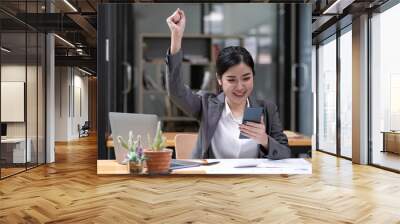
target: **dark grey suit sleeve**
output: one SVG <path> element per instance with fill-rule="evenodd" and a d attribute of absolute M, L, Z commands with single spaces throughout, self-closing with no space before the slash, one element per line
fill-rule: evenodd
<path fill-rule="evenodd" d="M 191 159 L 201 159 L 202 157 L 201 139 L 198 139 L 195 147 L 192 152 Z"/>
<path fill-rule="evenodd" d="M 182 61 L 183 55 L 182 50 L 175 54 L 171 55 L 168 49 L 166 58 L 167 68 L 166 82 L 167 84 L 167 91 L 170 98 L 173 102 L 185 112 L 194 117 L 199 118 L 201 113 L 201 96 L 197 94 L 193 93 L 191 89 L 183 83 L 182 72 Z"/>
<path fill-rule="evenodd" d="M 271 159 L 281 159 L 290 158 L 291 156 L 291 151 L 289 147 L 288 146 L 288 141 L 287 136 L 283 133 L 283 129 L 279 118 L 279 115 L 277 107 L 275 104 L 270 104 L 267 106 L 271 107 L 268 116 L 271 116 L 271 119 L 267 119 L 271 122 L 271 130 L 269 134 L 268 143 L 268 144 L 267 148 L 264 148 L 264 147 L 260 145 L 261 152 L 265 155 L 262 156 Z"/>

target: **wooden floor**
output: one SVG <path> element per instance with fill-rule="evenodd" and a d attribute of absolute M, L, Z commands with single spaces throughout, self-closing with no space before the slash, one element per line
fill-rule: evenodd
<path fill-rule="evenodd" d="M 352 165 L 350 161 L 313 151 L 313 175 L 300 175 L 282 176 L 278 175 L 252 176 L 179 176 L 167 177 L 96 176 L 96 142 L 94 138 L 85 138 L 80 141 L 62 145 L 58 144 L 56 148 L 56 163 L 37 168 L 0 181 L 0 223 L 178 223 L 386 223 L 400 223 L 400 175 L 369 166 Z"/>
<path fill-rule="evenodd" d="M 398 154 L 393 153 L 389 152 L 383 152 L 376 150 L 373 155 L 373 162 L 374 164 L 386 167 L 397 170 L 400 170 L 400 155 Z"/>
<path fill-rule="evenodd" d="M 38 164 L 28 164 L 26 168 L 25 169 L 25 164 L 18 164 L 18 167 L 14 167 L 0 168 L 1 170 L 0 169 L 1 174 L 1 178 L 5 178 L 9 176 L 14 175 L 18 173 L 22 172 L 28 169 L 32 169 L 38 166 L 36 165 Z"/>
<path fill-rule="evenodd" d="M 0 168 L 1 170 L 1 176 L 2 178 L 5 177 L 21 172 L 27 170 L 24 168 Z"/>

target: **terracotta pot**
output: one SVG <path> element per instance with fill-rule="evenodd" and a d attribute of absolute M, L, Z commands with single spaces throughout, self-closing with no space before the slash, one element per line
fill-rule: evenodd
<path fill-rule="evenodd" d="M 148 174 L 168 174 L 169 172 L 172 155 L 172 150 L 170 149 L 166 149 L 166 148 L 161 151 L 144 150 L 144 154 L 146 158 L 147 170 Z"/>

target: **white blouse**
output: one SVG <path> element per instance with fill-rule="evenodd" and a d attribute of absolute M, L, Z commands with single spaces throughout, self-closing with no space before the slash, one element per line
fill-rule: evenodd
<path fill-rule="evenodd" d="M 258 144 L 254 140 L 250 139 L 239 139 L 240 131 L 239 126 L 242 122 L 243 117 L 234 117 L 225 98 L 225 106 L 222 113 L 213 137 L 211 141 L 212 149 L 216 159 L 243 158 L 258 158 Z M 247 99 L 247 107 L 249 107 L 249 102 Z"/>

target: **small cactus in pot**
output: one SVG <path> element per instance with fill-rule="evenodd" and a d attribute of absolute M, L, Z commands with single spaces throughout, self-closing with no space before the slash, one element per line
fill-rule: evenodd
<path fill-rule="evenodd" d="M 144 153 L 147 159 L 146 162 L 147 166 L 147 170 L 149 174 L 168 174 L 169 172 L 172 155 L 172 150 L 170 149 L 165 148 L 166 144 L 166 137 L 162 135 L 161 126 L 161 122 L 159 121 L 157 125 L 157 128 L 155 136 L 152 142 L 151 141 L 149 134 L 148 137 L 148 141 L 151 148 L 144 151 Z"/>

